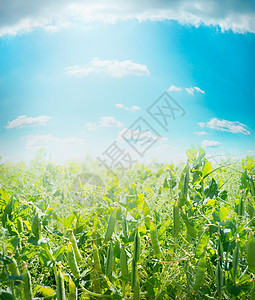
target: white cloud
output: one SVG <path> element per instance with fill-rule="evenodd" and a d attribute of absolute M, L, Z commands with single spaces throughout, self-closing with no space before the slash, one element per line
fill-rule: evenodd
<path fill-rule="evenodd" d="M 118 108 L 124 108 L 126 107 L 122 104 L 116 104 L 114 105 Z"/>
<path fill-rule="evenodd" d="M 180 87 L 178 87 L 174 85 L 171 85 L 168 89 L 168 91 L 172 91 L 177 92 L 184 90 Z"/>
<path fill-rule="evenodd" d="M 251 132 L 246 129 L 247 127 L 247 126 L 237 121 L 233 122 L 234 121 L 220 120 L 216 118 L 212 118 L 209 122 L 205 123 L 202 122 L 198 123 L 202 129 L 203 128 L 206 127 L 220 131 L 225 131 L 233 133 L 241 133 L 247 135 L 251 134 L 249 133 Z"/>
<path fill-rule="evenodd" d="M 196 86 L 187 88 L 178 87 L 174 85 L 171 85 L 168 89 L 168 91 L 173 92 L 180 92 L 184 90 L 189 94 L 194 96 L 194 92 L 196 92 L 204 94 L 206 93 L 201 89 L 198 87 L 194 87 Z"/>
<path fill-rule="evenodd" d="M 46 126 L 47 122 L 52 118 L 50 116 L 46 116 L 44 115 L 36 117 L 27 117 L 26 115 L 23 115 L 19 116 L 15 119 L 11 121 L 10 120 L 5 128 L 8 129 L 16 128 L 31 127 L 42 126 Z"/>
<path fill-rule="evenodd" d="M 91 74 L 95 74 L 104 73 L 112 77 L 120 78 L 124 76 L 130 75 L 137 76 L 146 76 L 151 75 L 146 65 L 135 63 L 129 60 L 120 61 L 116 60 L 99 60 L 98 58 L 94 58 L 91 62 L 86 65 L 77 65 L 71 66 L 66 68 L 65 74 L 67 75 L 74 76 L 80 78 L 85 77 Z"/>
<path fill-rule="evenodd" d="M 105 117 L 101 117 L 101 119 L 99 121 L 99 126 L 102 127 L 121 127 L 124 125 L 119 121 L 117 121 L 114 117 L 106 116 Z"/>
<path fill-rule="evenodd" d="M 190 87 L 191 88 L 185 88 L 185 90 L 186 90 L 188 94 L 194 95 L 194 88 Z"/>
<path fill-rule="evenodd" d="M 218 141 L 210 140 L 203 140 L 201 144 L 203 148 L 212 147 L 216 147 L 222 144 Z"/>
<path fill-rule="evenodd" d="M 116 107 L 122 109 L 124 109 L 128 111 L 133 112 L 141 110 L 141 109 L 140 107 L 136 105 L 132 105 L 131 107 L 124 106 L 123 104 L 115 104 Z"/>
<path fill-rule="evenodd" d="M 194 89 L 198 92 L 205 94 L 205 92 L 198 87 L 194 87 Z"/>
<path fill-rule="evenodd" d="M 50 134 L 46 135 L 30 135 L 25 137 L 25 139 L 26 149 L 33 150 L 40 149 L 38 148 L 45 147 L 57 147 L 55 146 L 62 147 L 75 146 L 84 144 L 83 140 L 77 137 L 69 137 L 62 139 L 55 137 Z"/>
<path fill-rule="evenodd" d="M 135 105 L 134 105 L 128 110 L 132 111 L 132 112 L 141 110 L 141 108 L 139 106 Z"/>
<path fill-rule="evenodd" d="M 186 92 L 191 95 L 194 96 L 194 90 L 191 86 L 191 88 L 185 88 Z"/>
<path fill-rule="evenodd" d="M 203 24 L 207 26 L 219 26 L 223 32 L 230 29 L 236 32 L 240 33 L 247 32 L 255 32 L 255 27 L 254 16 L 255 6 L 254 1 L 244 1 L 240 0 L 232 1 L 208 0 L 209 1 L 199 0 L 190 1 L 188 0 L 158 1 L 114 0 L 101 0 L 95 1 L 89 0 L 85 1 L 79 0 L 58 0 L 54 1 L 46 0 L 42 1 L 28 0 L 2 0 L 0 10 L 0 36 L 10 34 L 14 35 L 19 33 L 28 32 L 37 28 L 41 28 L 53 32 L 62 28 L 76 25 L 80 27 L 93 22 L 98 21 L 112 23 L 122 20 L 136 19 L 140 21 L 150 20 L 154 21 L 169 20 L 175 20 L 182 24 L 189 24 L 197 27 Z"/>
<path fill-rule="evenodd" d="M 98 127 L 97 123 L 96 122 L 92 123 L 94 122 L 88 122 L 86 125 L 88 130 L 91 131 L 93 131 L 97 129 Z"/>
<path fill-rule="evenodd" d="M 195 132 L 193 133 L 199 136 L 206 135 L 208 134 L 208 133 L 204 131 L 199 131 L 201 132 Z"/>
<path fill-rule="evenodd" d="M 89 122 L 86 124 L 87 128 L 89 131 L 93 131 L 97 129 L 99 127 L 122 127 L 123 125 L 123 123 L 122 123 L 114 118 L 115 117 L 107 116 L 102 116 L 98 122 Z"/>
<path fill-rule="evenodd" d="M 191 95 L 195 95 L 194 94 L 195 91 L 201 93 L 205 94 L 205 92 L 198 87 L 191 87 L 189 88 L 185 88 L 186 92 Z"/>
<path fill-rule="evenodd" d="M 204 128 L 206 125 L 207 124 L 203 122 L 199 122 L 198 125 L 202 128 Z"/>

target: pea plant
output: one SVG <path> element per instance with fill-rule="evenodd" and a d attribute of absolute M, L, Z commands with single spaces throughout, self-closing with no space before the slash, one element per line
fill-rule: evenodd
<path fill-rule="evenodd" d="M 103 186 L 82 186 L 76 198 L 73 181 L 89 166 L 72 164 L 65 166 L 58 166 L 42 161 L 32 161 L 30 166 L 5 164 L 1 164 L 0 215 L 1 224 L 0 237 L 0 299 L 98 299 L 255 299 L 255 240 L 254 236 L 255 216 L 254 202 L 255 192 L 254 172 L 255 160 L 251 157 L 238 161 L 210 162 L 202 147 L 187 149 L 187 164 L 178 166 L 153 164 L 149 166 L 138 165 L 123 177 L 118 178 L 96 167 L 107 184 Z"/>

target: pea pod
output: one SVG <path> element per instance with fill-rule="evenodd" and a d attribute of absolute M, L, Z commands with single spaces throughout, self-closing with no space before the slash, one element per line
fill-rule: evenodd
<path fill-rule="evenodd" d="M 69 300 L 75 300 L 79 299 L 77 297 L 77 289 L 71 277 L 69 275 Z"/>
<path fill-rule="evenodd" d="M 92 244 L 93 254 L 94 266 L 95 270 L 99 273 L 103 273 L 102 272 L 100 261 L 99 252 L 97 247 L 93 241 Z"/>
<path fill-rule="evenodd" d="M 181 191 L 178 198 L 178 207 L 180 208 L 185 204 L 187 199 L 185 195 L 184 195 L 182 191 Z"/>
<path fill-rule="evenodd" d="M 186 203 L 187 199 L 188 192 L 189 176 L 189 168 L 187 167 L 186 166 L 181 176 L 179 187 L 180 191 L 178 201 L 178 206 L 181 207 Z M 184 174 L 185 172 L 185 176 Z"/>
<path fill-rule="evenodd" d="M 99 275 L 99 274 L 96 270 L 92 270 L 91 274 L 90 275 L 91 280 L 93 284 L 93 291 L 99 294 L 101 293 L 101 281 Z"/>
<path fill-rule="evenodd" d="M 217 245 L 217 252 L 218 258 L 221 264 L 222 264 L 223 260 L 223 247 L 221 242 L 220 237 L 219 237 Z"/>
<path fill-rule="evenodd" d="M 173 207 L 173 213 L 174 226 L 173 228 L 175 238 L 178 234 L 180 230 L 180 220 L 179 209 L 177 201 L 175 201 L 175 203 Z"/>
<path fill-rule="evenodd" d="M 138 262 L 140 254 L 140 237 L 138 229 L 137 229 L 135 234 L 134 241 L 133 256 L 133 258 L 136 264 Z"/>
<path fill-rule="evenodd" d="M 60 269 L 57 272 L 56 280 L 57 290 L 57 300 L 64 300 L 66 299 L 65 294 L 65 287 L 64 278 L 62 273 Z"/>
<path fill-rule="evenodd" d="M 209 236 L 207 231 L 204 231 L 200 238 L 200 239 L 196 247 L 195 254 L 195 255 L 198 259 L 202 254 L 207 246 L 209 240 Z"/>
<path fill-rule="evenodd" d="M 101 238 L 99 234 L 96 230 L 93 230 L 92 234 L 92 238 L 97 247 L 101 246 Z"/>
<path fill-rule="evenodd" d="M 202 286 L 204 279 L 204 277 L 206 269 L 206 256 L 205 251 L 201 256 L 198 262 L 197 268 L 195 281 L 193 287 L 194 290 L 198 290 Z"/>
<path fill-rule="evenodd" d="M 247 256 L 248 266 L 249 270 L 253 273 L 255 273 L 255 240 L 253 234 L 253 232 L 250 232 L 248 240 L 247 251 Z"/>
<path fill-rule="evenodd" d="M 255 210 L 253 205 L 251 201 L 252 200 L 248 200 L 248 204 L 247 207 L 248 213 L 250 217 L 251 220 L 255 215 Z M 254 225 L 255 225 L 255 220 L 253 220 L 251 224 Z"/>
<path fill-rule="evenodd" d="M 116 214 L 115 210 L 114 210 L 111 215 L 109 219 L 108 225 L 104 240 L 106 242 L 108 242 L 111 238 L 115 228 L 116 218 Z"/>
<path fill-rule="evenodd" d="M 32 286 L 30 273 L 29 272 L 27 268 L 27 266 L 24 262 L 23 267 L 23 271 L 22 278 L 24 294 L 26 300 L 32 300 L 33 298 Z"/>
<path fill-rule="evenodd" d="M 129 272 L 128 271 L 127 255 L 125 250 L 124 247 L 122 247 L 120 255 L 120 266 L 122 275 L 126 281 L 126 279 L 128 279 Z"/>
<path fill-rule="evenodd" d="M 109 247 L 107 252 L 107 256 L 105 270 L 105 274 L 109 277 L 110 277 L 112 273 L 113 261 L 113 249 L 112 242 Z"/>
<path fill-rule="evenodd" d="M 137 281 L 138 271 L 137 264 L 134 259 L 133 257 L 132 261 L 132 265 L 131 278 L 131 286 L 134 291 L 134 287 L 137 285 Z"/>
<path fill-rule="evenodd" d="M 183 213 L 182 216 L 186 226 L 187 230 L 187 236 L 193 240 L 197 239 L 196 238 L 196 230 L 195 230 L 193 222 L 192 222 L 188 219 L 187 215 Z"/>
<path fill-rule="evenodd" d="M 152 220 L 150 222 L 150 235 L 153 248 L 155 255 L 158 258 L 160 258 L 162 254 L 161 251 L 159 244 L 157 233 L 156 227 Z"/>
<path fill-rule="evenodd" d="M 128 226 L 126 216 L 123 216 L 122 225 L 122 231 L 126 239 L 128 239 Z"/>
<path fill-rule="evenodd" d="M 8 263 L 8 269 L 10 273 L 10 274 L 15 276 L 16 274 L 16 276 L 20 275 L 17 264 L 16 260 L 13 258 L 12 257 L 12 261 L 9 265 Z"/>
<path fill-rule="evenodd" d="M 145 224 L 149 229 L 150 225 L 150 219 L 149 214 L 150 216 L 150 210 L 148 205 L 145 199 L 144 201 L 143 210 L 143 214 L 145 222 Z"/>
<path fill-rule="evenodd" d="M 252 219 L 254 215 L 254 208 L 250 200 L 248 200 L 248 203 L 247 208 L 250 219 Z"/>
<path fill-rule="evenodd" d="M 139 284 L 138 283 L 134 286 L 133 299 L 135 300 L 139 300 L 140 297 L 139 292 Z"/>
<path fill-rule="evenodd" d="M 71 241 L 75 256 L 77 262 L 78 262 L 82 261 L 82 257 L 78 247 L 77 244 L 77 242 L 74 235 L 72 229 L 70 232 L 70 241 Z"/>
<path fill-rule="evenodd" d="M 24 228 L 23 227 L 23 222 L 21 218 L 18 218 L 17 221 L 17 229 L 19 233 L 23 232 Z"/>
<path fill-rule="evenodd" d="M 240 196 L 240 198 L 238 206 L 238 215 L 243 216 L 244 214 L 244 201 L 243 196 Z"/>
<path fill-rule="evenodd" d="M 218 261 L 216 266 L 215 275 L 216 284 L 218 293 L 219 293 L 220 298 L 221 298 L 221 294 L 223 283 L 223 273 L 220 262 Z"/>
<path fill-rule="evenodd" d="M 233 276 L 235 279 L 235 277 L 237 270 L 239 262 L 239 255 L 240 257 L 239 248 L 239 244 L 237 241 L 236 246 L 233 253 L 233 259 L 232 263 L 233 269 Z"/>
<path fill-rule="evenodd" d="M 76 260 L 73 248 L 71 243 L 69 241 L 67 244 L 67 257 L 68 263 L 72 273 L 73 273 L 74 276 L 78 278 L 80 275 L 79 276 L 79 271 Z"/>
<path fill-rule="evenodd" d="M 41 237 L 41 230 L 42 224 L 39 218 L 39 214 L 38 212 L 32 217 L 32 221 L 31 226 L 32 232 L 37 239 L 39 240 Z"/>

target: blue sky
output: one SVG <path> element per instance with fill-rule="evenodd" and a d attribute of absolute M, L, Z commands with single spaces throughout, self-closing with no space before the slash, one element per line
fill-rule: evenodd
<path fill-rule="evenodd" d="M 167 2 L 162 1 L 145 8 L 131 1 L 125 2 L 127 12 L 113 8 L 114 1 L 106 1 L 102 5 L 94 6 L 89 2 L 84 6 L 81 1 L 59 1 L 52 7 L 50 2 L 24 1 L 23 6 L 18 4 L 18 0 L 4 1 L 0 14 L 0 155 L 6 160 L 31 159 L 40 147 L 45 147 L 48 153 L 53 159 L 64 160 L 71 157 L 82 159 L 89 155 L 102 157 L 104 151 L 115 141 L 125 151 L 131 153 L 134 159 L 151 159 L 155 157 L 160 161 L 179 161 L 185 158 L 185 150 L 192 145 L 201 144 L 209 154 L 238 155 L 254 154 L 255 146 L 254 138 L 255 62 L 254 54 L 255 44 L 254 8 L 252 2 L 237 1 L 231 6 L 221 6 L 220 2 L 211 1 L 210 13 L 203 1 L 194 1 L 195 5 L 188 4 L 184 1 L 173 1 L 171 5 Z M 135 152 L 133 147 L 121 138 L 121 134 L 139 117 L 143 117 L 156 132 L 161 136 L 143 157 Z M 169 130 L 165 131 L 146 111 L 165 90 L 185 111 L 185 115 L 169 120 Z M 150 142 L 156 137 L 149 137 Z"/>

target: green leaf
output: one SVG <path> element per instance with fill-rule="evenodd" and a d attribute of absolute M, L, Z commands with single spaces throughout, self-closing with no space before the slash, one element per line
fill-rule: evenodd
<path fill-rule="evenodd" d="M 0 290 L 0 299 L 3 300 L 14 300 L 14 298 L 12 294 L 1 289 Z"/>
<path fill-rule="evenodd" d="M 203 177 L 207 175 L 208 173 L 212 171 L 212 166 L 208 160 L 206 159 L 205 158 L 204 163 L 202 170 L 202 173 Z"/>
<path fill-rule="evenodd" d="M 160 240 L 160 238 L 164 233 L 167 228 L 171 223 L 172 221 L 169 219 L 167 220 L 162 224 L 158 230 L 158 237 Z"/>
<path fill-rule="evenodd" d="M 214 178 L 212 178 L 209 184 L 209 186 L 204 189 L 204 193 L 206 198 L 208 198 L 212 199 L 217 196 L 219 192 L 217 183 L 216 182 Z"/>
<path fill-rule="evenodd" d="M 199 153 L 198 160 L 201 161 L 206 154 L 205 150 L 199 145 L 197 146 L 199 147 L 197 147 L 199 151 Z"/>
<path fill-rule="evenodd" d="M 58 259 L 58 257 L 64 253 L 66 249 L 66 246 L 62 245 L 58 247 L 53 250 L 53 255 L 56 259 L 57 261 Z"/>
<path fill-rule="evenodd" d="M 197 151 L 195 147 L 193 145 L 192 148 L 190 148 L 186 150 L 186 154 L 189 160 L 194 161 L 196 159 Z"/>
<path fill-rule="evenodd" d="M 42 244 L 50 242 L 49 241 L 49 240 L 45 238 L 37 239 L 36 237 L 32 236 L 28 239 L 28 243 L 30 243 L 37 246 Z"/>
<path fill-rule="evenodd" d="M 229 213 L 229 209 L 228 209 L 224 206 L 223 205 L 220 209 L 220 213 L 219 214 L 221 222 L 224 222 L 227 218 Z"/>
<path fill-rule="evenodd" d="M 51 289 L 53 288 L 43 286 L 37 285 L 35 288 L 36 291 L 40 293 L 45 297 L 54 297 L 56 293 L 55 290 Z"/>

